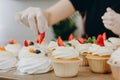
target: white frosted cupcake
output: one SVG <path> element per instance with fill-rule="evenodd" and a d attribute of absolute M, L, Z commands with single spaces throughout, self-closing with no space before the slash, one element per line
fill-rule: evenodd
<path fill-rule="evenodd" d="M 15 56 L 10 52 L 6 51 L 6 49 L 4 47 L 0 46 L 0 71 L 4 71 L 2 72 L 7 71 L 8 71 L 12 69 L 12 68 L 16 66 L 17 60 Z"/>
<path fill-rule="evenodd" d="M 113 51 L 108 49 L 108 48 L 102 46 L 102 47 L 98 45 L 94 44 L 89 48 L 88 52 L 91 53 L 86 56 L 88 60 L 89 64 L 90 67 L 93 72 L 98 73 L 109 73 L 110 71 L 109 65 L 107 63 L 108 58 L 109 59 L 111 54 Z"/>
<path fill-rule="evenodd" d="M 14 54 L 14 56 L 16 56 L 17 57 L 20 50 L 21 50 L 22 46 L 14 40 L 9 40 L 9 41 L 5 48 L 6 48 L 6 50 Z"/>
<path fill-rule="evenodd" d="M 82 61 L 80 65 L 83 66 L 88 66 L 88 64 L 89 66 L 88 61 L 86 57 L 87 56 L 89 47 L 93 44 L 89 43 L 85 43 L 87 44 L 81 44 L 77 45 L 76 49 L 79 53 L 81 58 L 82 58 Z"/>
<path fill-rule="evenodd" d="M 77 75 L 78 73 L 80 61 L 79 57 L 79 53 L 72 47 L 68 47 L 60 46 L 62 47 L 57 47 L 56 50 L 55 49 L 52 53 L 52 60 L 53 66 L 56 76 L 63 77 L 73 77 Z"/>
<path fill-rule="evenodd" d="M 104 41 L 106 47 L 110 49 L 115 50 L 120 47 L 120 38 L 110 37 L 108 40 Z"/>
<path fill-rule="evenodd" d="M 37 48 L 31 48 L 28 50 L 26 50 L 22 53 L 25 55 L 21 55 L 20 59 L 17 65 L 17 70 L 22 73 L 25 74 L 36 74 L 50 72 L 48 71 L 52 70 L 51 61 L 48 57 L 44 56 L 46 55 L 44 54 Z"/>
<path fill-rule="evenodd" d="M 120 80 L 120 48 L 119 48 L 113 53 L 112 54 L 108 62 L 109 66 L 110 65 L 112 72 L 112 74 L 115 80 Z"/>

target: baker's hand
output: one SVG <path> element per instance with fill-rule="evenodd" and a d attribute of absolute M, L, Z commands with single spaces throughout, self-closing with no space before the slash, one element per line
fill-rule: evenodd
<path fill-rule="evenodd" d="M 17 13 L 16 18 L 17 21 L 21 24 L 25 26 L 30 28 L 35 34 L 36 36 L 38 33 L 38 32 L 42 33 L 46 31 L 48 27 L 48 23 L 45 16 L 44 15 L 43 11 L 39 8 L 31 7 L 29 8 L 28 8 L 25 10 L 21 12 Z"/>
<path fill-rule="evenodd" d="M 107 9 L 106 13 L 102 16 L 103 22 L 105 27 L 110 30 L 114 33 L 118 35 L 120 35 L 120 14 L 115 12 L 115 11 L 110 8 L 107 8 Z"/>

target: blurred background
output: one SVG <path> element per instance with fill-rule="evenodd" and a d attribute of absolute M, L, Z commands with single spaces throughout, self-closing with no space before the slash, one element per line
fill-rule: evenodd
<path fill-rule="evenodd" d="M 18 24 L 15 20 L 15 17 L 16 13 L 21 11 L 29 7 L 39 7 L 43 9 L 43 10 L 47 8 L 48 8 L 60 0 L 0 0 L 0 45 L 5 45 L 9 39 L 14 39 L 21 43 L 23 43 L 23 41 L 28 39 L 29 40 L 35 40 L 36 37 L 34 35 L 31 30 L 23 26 Z M 75 33 L 74 31 L 76 37 L 80 37 L 81 33 L 82 23 L 81 25 L 82 21 L 81 23 L 81 17 L 77 12 L 76 16 L 77 15 L 75 19 L 73 20 L 76 24 L 77 25 L 77 29 L 75 31 Z M 52 28 L 48 29 L 48 30 L 46 34 L 46 41 L 49 42 L 51 40 L 55 39 L 55 32 L 54 34 L 53 28 Z M 72 16 L 71 18 L 73 18 Z"/>

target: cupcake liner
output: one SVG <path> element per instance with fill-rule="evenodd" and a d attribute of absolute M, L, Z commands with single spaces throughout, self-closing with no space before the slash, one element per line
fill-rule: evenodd
<path fill-rule="evenodd" d="M 111 71 L 110 67 L 107 63 L 107 60 L 109 59 L 96 59 L 92 58 L 94 59 L 87 57 L 91 71 L 97 73 L 110 73 Z"/>
<path fill-rule="evenodd" d="M 112 71 L 112 75 L 115 80 L 120 80 L 120 66 L 113 64 L 108 61 L 107 63 L 110 65 Z"/>
<path fill-rule="evenodd" d="M 89 66 L 88 61 L 86 57 L 87 54 L 85 53 L 86 54 L 82 53 L 84 54 L 80 54 L 80 58 L 82 58 L 82 61 L 80 62 L 80 66 Z"/>
<path fill-rule="evenodd" d="M 55 73 L 56 76 L 61 77 L 72 77 L 77 76 L 77 75 L 79 71 L 79 65 L 80 61 L 79 60 L 73 61 L 63 61 L 65 62 L 61 61 L 57 61 L 53 60 L 52 63 Z"/>

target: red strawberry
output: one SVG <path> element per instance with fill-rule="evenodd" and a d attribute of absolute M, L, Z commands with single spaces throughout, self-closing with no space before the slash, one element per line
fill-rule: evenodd
<path fill-rule="evenodd" d="M 26 39 L 24 42 L 24 46 L 26 47 L 30 46 L 29 45 Z"/>
<path fill-rule="evenodd" d="M 10 44 L 16 44 L 18 42 L 15 40 L 11 39 L 7 42 Z"/>
<path fill-rule="evenodd" d="M 45 32 L 41 33 L 37 33 L 39 34 L 38 37 L 36 41 L 36 43 L 40 43 L 41 44 L 44 39 L 45 35 Z"/>
<path fill-rule="evenodd" d="M 99 34 L 97 38 L 96 43 L 97 44 L 101 46 L 104 46 L 104 40 L 101 34 Z"/>
<path fill-rule="evenodd" d="M 40 42 L 41 44 L 44 39 L 45 37 L 45 32 L 44 32 L 40 34 L 42 35 L 41 36 Z"/>
<path fill-rule="evenodd" d="M 106 40 L 107 39 L 106 34 L 105 32 L 102 34 L 103 40 Z"/>
<path fill-rule="evenodd" d="M 84 42 L 87 40 L 84 38 L 78 38 L 77 41 L 78 39 L 79 43 L 84 44 Z"/>
<path fill-rule="evenodd" d="M 69 35 L 69 39 L 68 40 L 70 41 L 74 39 L 74 35 L 72 33 Z"/>
<path fill-rule="evenodd" d="M 59 36 L 57 42 L 59 47 L 60 46 L 64 46 L 64 44 L 62 38 Z"/>

